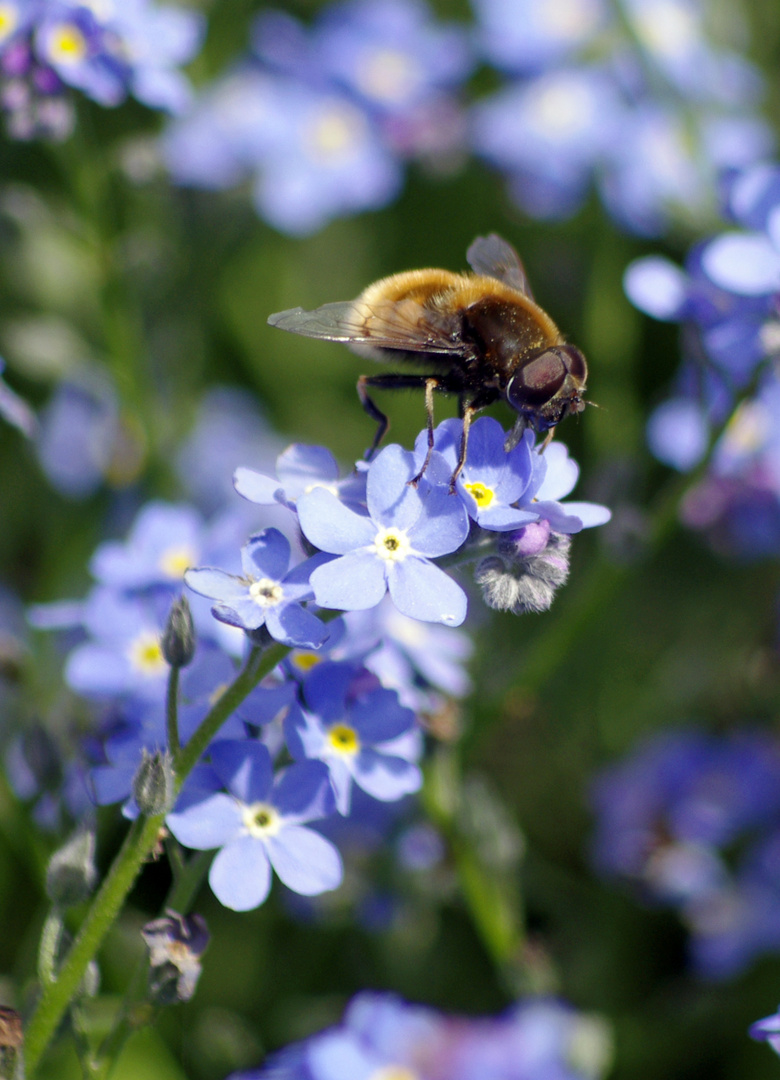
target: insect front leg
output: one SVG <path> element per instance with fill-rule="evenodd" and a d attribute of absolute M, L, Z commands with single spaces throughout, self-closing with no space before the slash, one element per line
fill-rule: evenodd
<path fill-rule="evenodd" d="M 468 446 L 468 438 L 472 419 L 474 415 L 479 409 L 474 407 L 471 403 L 462 407 L 462 429 L 459 458 L 455 469 L 450 479 L 449 486 L 450 495 L 455 492 L 456 482 L 465 464 Z"/>
<path fill-rule="evenodd" d="M 424 474 L 429 464 L 434 447 L 434 416 L 433 393 L 435 389 L 439 386 L 439 380 L 433 377 L 428 377 L 425 382 L 425 402 L 427 418 L 427 452 L 422 466 L 417 475 L 408 482 L 415 488 Z"/>
<path fill-rule="evenodd" d="M 389 418 L 380 411 L 368 394 L 366 385 L 377 385 L 376 380 L 382 376 L 360 376 L 357 383 L 357 392 L 363 409 L 378 425 L 372 442 L 365 456 L 365 460 L 371 460 L 378 446 L 389 428 Z"/>
<path fill-rule="evenodd" d="M 365 459 L 370 460 L 389 427 L 389 421 L 386 415 L 380 411 L 367 392 L 367 387 L 374 387 L 382 389 L 409 389 L 424 388 L 427 417 L 428 451 L 423 467 L 410 483 L 416 486 L 428 465 L 433 448 L 433 392 L 438 389 L 448 391 L 452 389 L 446 379 L 430 375 L 410 375 L 389 373 L 385 374 L 359 377 L 357 386 L 358 394 L 364 409 L 378 424 L 377 431 Z"/>

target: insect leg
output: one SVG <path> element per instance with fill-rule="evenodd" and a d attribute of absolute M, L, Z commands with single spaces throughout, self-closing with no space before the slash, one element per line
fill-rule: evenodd
<path fill-rule="evenodd" d="M 524 433 L 529 426 L 527 419 L 523 415 L 518 415 L 515 419 L 514 424 L 511 430 L 505 438 L 504 447 L 505 452 L 508 453 L 518 445 Z"/>
<path fill-rule="evenodd" d="M 381 412 L 367 393 L 366 386 L 376 384 L 375 379 L 381 377 L 360 376 L 357 383 L 357 392 L 364 411 L 377 422 L 377 428 L 371 445 L 366 454 L 366 460 L 371 460 L 378 446 L 389 428 L 389 421 L 387 416 Z"/>
<path fill-rule="evenodd" d="M 440 385 L 439 380 L 433 377 L 428 377 L 425 381 L 425 402 L 427 418 L 427 452 L 422 466 L 417 475 L 408 482 L 412 486 L 416 487 L 427 469 L 434 447 L 434 416 L 433 391 Z"/>
<path fill-rule="evenodd" d="M 544 453 L 544 452 L 552 440 L 553 439 L 556 428 L 555 426 L 551 426 L 548 430 L 544 440 L 539 450 L 539 453 Z"/>
<path fill-rule="evenodd" d="M 366 387 L 376 387 L 382 389 L 398 389 L 421 388 L 425 390 L 426 407 L 428 415 L 428 432 L 429 448 L 433 446 L 433 391 L 437 388 L 448 392 L 457 388 L 449 385 L 448 378 L 428 375 L 409 375 L 393 373 L 359 377 L 357 385 L 358 395 L 365 411 L 378 423 L 378 429 L 365 459 L 370 460 L 389 427 L 389 421 L 386 415 L 380 411 L 368 394 Z"/>
<path fill-rule="evenodd" d="M 457 479 L 461 472 L 465 464 L 467 453 L 469 431 L 472 419 L 475 413 L 479 411 L 479 407 L 476 407 L 472 404 L 466 404 L 463 409 L 463 421 L 460 451 L 459 458 L 455 469 L 450 479 L 449 488 L 450 494 L 454 493 Z"/>

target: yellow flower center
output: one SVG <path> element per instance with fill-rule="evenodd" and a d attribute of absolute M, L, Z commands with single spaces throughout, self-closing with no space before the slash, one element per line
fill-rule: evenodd
<path fill-rule="evenodd" d="M 18 14 L 13 6 L 6 4 L 0 4 L 0 42 L 4 40 L 12 34 L 18 25 Z"/>
<path fill-rule="evenodd" d="M 51 35 L 50 41 L 51 57 L 53 61 L 76 64 L 81 62 L 87 54 L 87 41 L 77 26 L 65 22 L 55 27 Z"/>
<path fill-rule="evenodd" d="M 572 88 L 568 84 L 553 84 L 539 88 L 534 96 L 536 129 L 543 133 L 549 133 L 553 138 L 566 137 L 579 131 L 589 124 L 592 103 L 588 97 L 572 93 Z"/>
<path fill-rule="evenodd" d="M 244 807 L 243 814 L 243 823 L 249 834 L 256 838 L 262 838 L 275 835 L 279 832 L 281 821 L 278 813 L 273 806 L 263 803 L 255 803 Z"/>
<path fill-rule="evenodd" d="M 472 496 L 480 509 L 484 509 L 490 505 L 495 497 L 494 491 L 480 482 L 463 484 L 466 489 Z"/>
<path fill-rule="evenodd" d="M 129 650 L 130 661 L 135 670 L 147 677 L 153 677 L 163 674 L 167 669 L 167 665 L 162 653 L 159 636 L 151 631 L 144 631 L 131 644 Z"/>
<path fill-rule="evenodd" d="M 670 58 L 684 58 L 695 46 L 700 39 L 699 21 L 688 6 L 672 0 L 669 2 L 654 3 L 651 9 L 633 19 L 637 35 L 646 48 L 660 56 Z"/>
<path fill-rule="evenodd" d="M 392 1065 L 383 1066 L 371 1073 L 367 1080 L 419 1080 L 418 1074 L 405 1066 Z"/>
<path fill-rule="evenodd" d="M 546 5 L 539 13 L 546 22 L 559 36 L 570 39 L 582 36 L 595 28 L 598 17 L 587 5 L 578 0 L 556 0 L 555 4 Z"/>
<path fill-rule="evenodd" d="M 365 57 L 357 69 L 357 85 L 366 96 L 390 103 L 400 101 L 408 96 L 415 83 L 419 82 L 420 74 L 419 67 L 407 54 L 391 48 L 383 48 L 375 51 Z"/>
<path fill-rule="evenodd" d="M 332 726 L 328 733 L 328 740 L 333 750 L 343 755 L 352 756 L 358 752 L 360 748 L 360 741 L 357 732 L 347 724 L 340 723 Z"/>
<path fill-rule="evenodd" d="M 183 578 L 185 571 L 196 564 L 197 557 L 191 548 L 183 546 L 170 548 L 163 553 L 159 561 L 159 567 L 163 574 L 172 579 L 178 580 Z"/>
<path fill-rule="evenodd" d="M 753 453 L 760 450 L 772 429 L 773 418 L 769 414 L 765 406 L 757 402 L 743 402 L 735 411 L 727 426 L 724 441 L 730 451 L 738 453 Z"/>
<path fill-rule="evenodd" d="M 314 668 L 317 664 L 321 662 L 322 658 L 315 653 L 303 651 L 298 651 L 291 654 L 290 660 L 301 672 L 305 673 Z"/>
<path fill-rule="evenodd" d="M 251 582 L 249 589 L 250 596 L 258 606 L 265 608 L 273 607 L 281 601 L 283 596 L 283 590 L 280 584 L 268 578 L 264 578 Z"/>
<path fill-rule="evenodd" d="M 323 160 L 340 157 L 345 154 L 364 137 L 366 124 L 364 119 L 357 110 L 340 103 L 334 103 L 321 112 L 309 128 L 309 143 L 314 157 Z"/>
<path fill-rule="evenodd" d="M 403 560 L 411 551 L 411 545 L 405 532 L 394 527 L 389 527 L 378 532 L 374 539 L 374 548 L 377 555 L 388 562 L 397 562 Z"/>

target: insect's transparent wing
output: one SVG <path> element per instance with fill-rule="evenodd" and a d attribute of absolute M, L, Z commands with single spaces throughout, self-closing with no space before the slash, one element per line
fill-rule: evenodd
<path fill-rule="evenodd" d="M 495 233 L 483 237 L 477 237 L 469 247 L 466 255 L 468 263 L 476 273 L 498 279 L 533 300 L 532 292 L 524 269 L 519 257 L 513 247 Z"/>
<path fill-rule="evenodd" d="M 329 303 L 309 312 L 299 307 L 271 315 L 268 320 L 270 325 L 305 336 L 319 339 L 415 352 L 460 353 L 463 349 L 459 320 L 452 315 L 427 308 L 412 300 L 366 302 L 359 299 L 355 301 Z"/>

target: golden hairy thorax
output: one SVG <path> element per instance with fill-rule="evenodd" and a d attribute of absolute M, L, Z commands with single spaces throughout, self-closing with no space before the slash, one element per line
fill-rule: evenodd
<path fill-rule="evenodd" d="M 498 345 L 503 344 L 516 356 L 550 345 L 562 344 L 564 339 L 553 320 L 529 297 L 495 278 L 472 273 L 459 274 L 439 269 L 424 269 L 402 272 L 382 279 L 367 287 L 354 303 L 354 314 L 370 334 L 375 313 L 386 310 L 382 305 L 393 304 L 398 317 L 404 318 L 404 304 L 409 303 L 409 320 L 414 319 L 414 304 L 453 318 L 453 330 L 459 327 L 462 316 L 475 327 L 479 326 Z M 485 344 L 488 353 L 493 351 L 489 339 Z"/>

